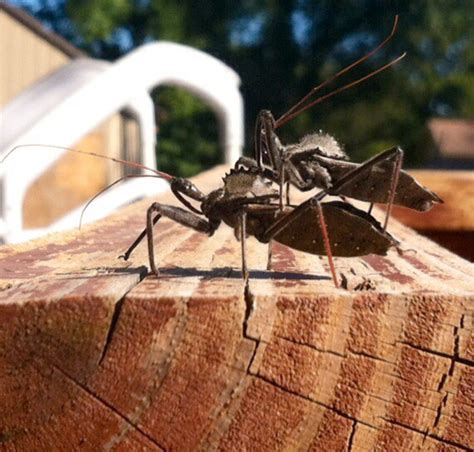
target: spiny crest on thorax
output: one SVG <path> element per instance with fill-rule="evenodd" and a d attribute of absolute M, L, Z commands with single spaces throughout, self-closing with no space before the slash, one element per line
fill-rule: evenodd
<path fill-rule="evenodd" d="M 244 197 L 260 196 L 277 193 L 277 190 L 272 187 L 273 182 L 263 176 L 258 168 L 245 168 L 241 167 L 237 169 L 231 169 L 222 179 L 224 183 L 224 194 L 231 196 L 246 196 Z"/>
<path fill-rule="evenodd" d="M 342 148 L 341 144 L 331 135 L 320 131 L 315 133 L 304 136 L 297 145 L 302 151 L 314 150 L 317 153 L 322 156 L 340 160 L 348 160 L 349 158 Z"/>

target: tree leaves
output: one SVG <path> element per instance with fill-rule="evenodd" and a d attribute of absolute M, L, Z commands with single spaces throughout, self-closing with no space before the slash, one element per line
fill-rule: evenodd
<path fill-rule="evenodd" d="M 364 83 L 317 106 L 284 126 L 279 132 L 284 141 L 296 141 L 303 135 L 320 128 L 343 141 L 351 157 L 361 160 L 387 146 L 398 144 L 405 149 L 408 164 L 422 163 L 425 154 L 426 122 L 433 115 L 474 116 L 474 0 L 421 0 L 416 2 L 371 0 L 244 0 L 202 0 L 198 2 L 190 0 L 79 0 L 65 4 L 64 0 L 49 0 L 37 14 L 58 31 L 97 57 L 112 59 L 149 40 L 162 39 L 180 42 L 202 49 L 221 59 L 235 69 L 241 77 L 246 113 L 247 149 L 252 149 L 253 124 L 259 109 L 268 108 L 278 117 L 314 86 L 370 50 L 389 33 L 395 13 L 400 14 L 399 30 L 391 42 L 374 57 L 336 83 L 335 87 L 368 73 L 407 50 L 408 56 L 400 64 Z M 164 169 L 186 175 L 219 161 L 216 121 L 210 111 L 197 100 L 175 90 L 169 90 L 159 98 L 160 111 L 169 115 L 161 119 L 158 158 Z"/>

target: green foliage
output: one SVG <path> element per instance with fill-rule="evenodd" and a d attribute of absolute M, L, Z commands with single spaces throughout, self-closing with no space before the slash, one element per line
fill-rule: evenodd
<path fill-rule="evenodd" d="M 80 0 L 66 4 L 64 0 L 50 0 L 39 13 L 51 26 L 97 57 L 112 59 L 150 39 L 173 40 L 205 50 L 233 67 L 241 77 L 246 110 L 247 149 L 250 154 L 254 119 L 261 108 L 268 108 L 278 117 L 313 87 L 376 46 L 390 31 L 395 13 L 400 13 L 399 29 L 393 40 L 375 56 L 333 85 L 339 86 L 373 70 L 407 50 L 408 55 L 401 63 L 366 82 L 302 114 L 278 131 L 283 140 L 295 140 L 316 129 L 322 129 L 336 136 L 354 159 L 361 160 L 394 144 L 399 144 L 405 149 L 409 164 L 422 164 L 427 155 L 425 123 L 431 116 L 473 117 L 474 110 L 474 0 L 421 0 L 416 2 L 371 0 L 243 0 L 202 0 L 198 2 L 189 0 Z M 161 90 L 157 100 L 160 110 L 158 161 L 171 172 L 188 175 L 218 161 L 217 124 L 210 111 L 197 100 L 177 90 Z"/>
<path fill-rule="evenodd" d="M 95 40 L 107 39 L 116 29 L 118 24 L 122 24 L 129 16 L 133 6 L 129 0 L 77 0 L 66 4 L 67 11 L 87 43 L 91 43 Z"/>
<path fill-rule="evenodd" d="M 218 135 L 213 114 L 203 102 L 182 89 L 167 87 L 162 87 L 155 90 L 154 97 L 158 106 L 158 145 L 157 162 L 159 168 L 171 174 L 187 177 L 199 172 L 204 168 L 209 168 L 221 162 L 220 156 Z"/>

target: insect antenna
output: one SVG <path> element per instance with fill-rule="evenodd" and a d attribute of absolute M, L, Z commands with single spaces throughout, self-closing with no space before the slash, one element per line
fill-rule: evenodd
<path fill-rule="evenodd" d="M 54 145 L 34 144 L 24 144 L 22 145 L 18 145 L 11 149 L 0 161 L 2 163 L 15 151 L 22 148 L 33 147 L 39 147 L 56 149 L 68 151 L 92 156 L 112 161 L 123 164 L 127 166 L 138 168 L 150 171 L 154 173 L 159 177 L 169 181 L 174 177 L 166 173 L 146 166 L 139 163 L 129 161 L 117 158 L 106 156 L 92 152 L 88 151 L 79 150 L 61 146 Z"/>
<path fill-rule="evenodd" d="M 104 188 L 96 194 L 90 199 L 87 202 L 81 212 L 79 223 L 79 229 L 81 228 L 83 220 L 83 217 L 86 210 L 95 199 L 96 199 L 105 192 L 120 182 L 128 178 L 139 178 L 144 177 L 159 178 L 163 178 L 162 176 L 158 175 L 149 175 L 143 174 L 141 175 L 127 175 L 123 176 L 110 184 Z"/>
<path fill-rule="evenodd" d="M 388 63 L 384 65 L 364 76 L 341 87 L 337 89 L 310 102 L 310 103 L 300 107 L 300 108 L 289 115 L 282 117 L 275 121 L 275 129 L 285 124 L 298 115 L 303 112 L 317 104 L 322 102 L 333 96 L 350 88 L 357 85 L 366 80 L 387 69 L 393 65 L 397 63 L 406 56 L 406 51 L 403 54 Z"/>
<path fill-rule="evenodd" d="M 395 15 L 391 32 L 379 45 L 357 60 L 339 71 L 335 74 L 324 81 L 320 84 L 314 87 L 301 99 L 294 105 L 276 121 L 276 128 L 288 121 L 284 120 L 289 116 L 297 109 L 299 113 L 305 110 L 298 110 L 312 95 L 355 67 L 359 65 L 374 55 L 390 41 L 396 32 L 398 25 L 399 16 Z M 292 119 L 295 116 L 291 116 Z"/>

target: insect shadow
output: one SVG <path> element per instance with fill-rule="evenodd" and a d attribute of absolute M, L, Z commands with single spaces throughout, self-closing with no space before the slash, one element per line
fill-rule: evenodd
<path fill-rule="evenodd" d="M 175 277 L 179 278 L 186 277 L 199 277 L 205 279 L 214 279 L 223 277 L 233 279 L 241 279 L 242 277 L 241 273 L 229 267 L 219 267 L 209 270 L 199 269 L 195 267 L 188 267 L 184 268 L 176 267 L 167 267 L 160 269 L 161 275 L 168 277 Z M 305 274 L 294 272 L 259 270 L 251 270 L 247 273 L 249 274 L 249 279 L 256 280 L 272 280 L 279 279 L 299 281 L 304 281 L 317 280 L 315 281 L 331 280 L 331 278 L 327 276 L 310 274 Z"/>

